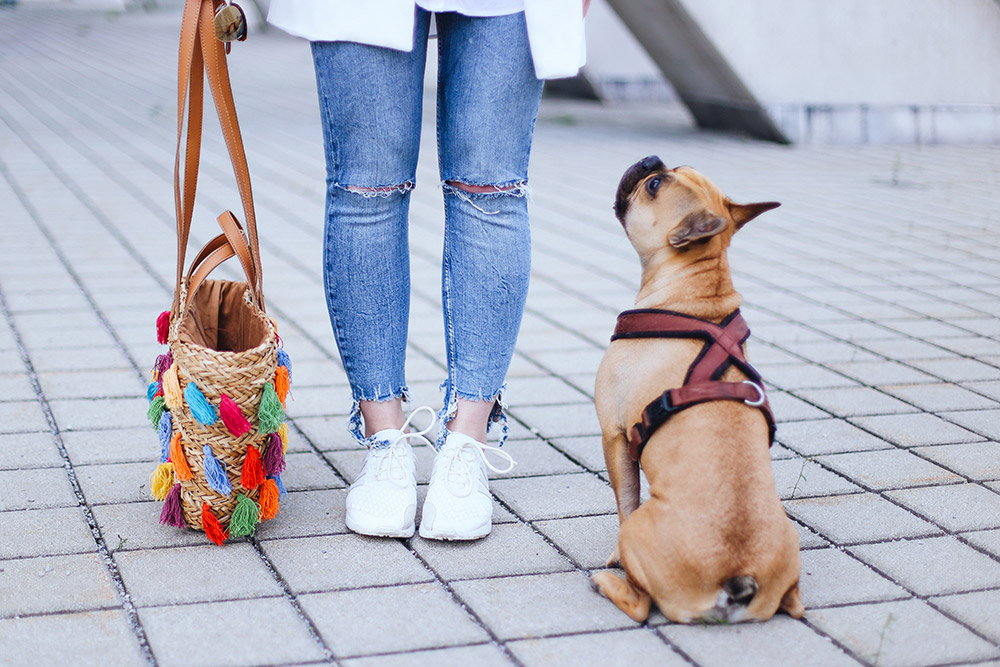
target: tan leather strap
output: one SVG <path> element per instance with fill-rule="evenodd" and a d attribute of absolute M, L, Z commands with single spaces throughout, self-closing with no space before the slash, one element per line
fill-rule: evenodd
<path fill-rule="evenodd" d="M 178 66 L 178 139 L 174 177 L 178 243 L 177 266 L 177 281 L 172 312 L 179 313 L 182 280 L 185 276 L 185 258 L 192 220 L 201 146 L 204 80 L 206 73 L 240 193 L 246 224 L 246 234 L 231 212 L 227 211 L 218 218 L 223 230 L 223 237 L 231 252 L 219 252 L 224 241 L 217 236 L 202 249 L 186 276 L 192 281 L 187 290 L 189 300 L 193 295 L 194 283 L 200 284 L 210 270 L 233 255 L 239 258 L 255 301 L 259 307 L 264 308 L 260 256 L 250 178 L 231 89 L 223 44 L 215 38 L 214 21 L 215 9 L 223 4 L 222 0 L 187 0 L 182 20 Z M 183 160 L 184 166 L 183 176 L 180 168 Z"/>

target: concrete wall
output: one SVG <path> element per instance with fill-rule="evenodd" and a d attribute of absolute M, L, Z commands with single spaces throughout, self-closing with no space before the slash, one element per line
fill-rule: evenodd
<path fill-rule="evenodd" d="M 947 142 L 1000 143 L 1000 1 L 986 0 L 678 0 L 728 66 L 790 140 L 813 142 L 882 143 L 893 142 L 920 143 Z M 600 47 L 589 52 L 595 70 L 608 57 Z M 601 31 L 600 26 L 591 25 L 589 32 Z"/>

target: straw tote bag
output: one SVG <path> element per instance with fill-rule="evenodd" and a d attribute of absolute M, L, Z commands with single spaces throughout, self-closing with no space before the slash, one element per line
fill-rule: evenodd
<path fill-rule="evenodd" d="M 160 439 L 160 462 L 150 479 L 153 498 L 164 501 L 160 520 L 163 524 L 202 530 L 210 540 L 220 545 L 229 537 L 252 535 L 258 523 L 275 517 L 283 490 L 280 474 L 284 470 L 288 428 L 284 423 L 284 406 L 290 383 L 290 362 L 279 341 L 274 322 L 266 315 L 262 287 L 262 274 L 250 178 L 232 96 L 226 60 L 227 46 L 216 37 L 215 15 L 236 8 L 217 0 L 186 0 L 181 29 L 178 86 L 178 137 L 174 179 L 177 228 L 177 277 L 172 307 L 157 319 L 157 338 L 170 349 L 156 359 L 147 393 L 150 402 L 148 416 Z M 246 222 L 245 229 L 229 210 L 217 217 L 222 233 L 210 240 L 185 268 L 186 250 L 191 226 L 200 157 L 204 84 L 206 74 L 235 174 Z M 215 280 L 207 277 L 220 263 L 236 256 L 246 281 Z"/>

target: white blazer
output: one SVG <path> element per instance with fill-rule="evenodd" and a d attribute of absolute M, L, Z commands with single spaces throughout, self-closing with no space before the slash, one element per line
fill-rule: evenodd
<path fill-rule="evenodd" d="M 413 49 L 413 37 L 415 0 L 272 0 L 267 21 L 288 33 L 314 41 L 349 41 L 406 51 Z M 581 0 L 524 0 L 528 37 L 536 75 L 540 79 L 573 77 L 585 61 L 585 43 Z"/>

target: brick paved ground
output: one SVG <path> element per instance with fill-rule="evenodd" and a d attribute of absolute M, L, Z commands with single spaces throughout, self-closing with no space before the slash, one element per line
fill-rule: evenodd
<path fill-rule="evenodd" d="M 145 371 L 158 351 L 151 324 L 170 299 L 174 254 L 171 179 L 174 144 L 176 10 L 121 14 L 21 7 L 0 12 L 0 664 L 193 664 L 495 665 L 965 664 L 1000 659 L 1000 240 L 997 198 L 1000 156 L 992 147 L 781 147 L 691 131 L 675 109 L 544 103 L 532 166 L 534 269 L 528 308 L 509 384 L 516 472 L 492 483 L 498 502 L 494 532 L 471 545 L 362 538 L 345 531 L 344 493 L 363 456 L 344 431 L 349 394 L 325 314 L 319 263 L 324 171 L 307 45 L 272 33 L 236 47 L 233 72 L 257 193 L 269 299 L 296 367 L 285 513 L 250 539 L 216 549 L 199 534 L 160 527 L 146 485 L 159 448 L 144 416 Z M 587 576 L 611 550 L 616 526 L 591 399 L 594 373 L 617 312 L 631 305 L 638 265 L 609 208 L 623 168 L 650 153 L 700 168 L 739 200 L 780 199 L 786 205 L 754 222 L 737 237 L 730 257 L 754 335 L 750 353 L 767 379 L 780 426 L 773 454 L 778 491 L 801 532 L 805 618 L 731 627 L 676 626 L 657 615 L 638 626 L 589 588 Z M 438 282 L 442 218 L 431 131 L 427 133 L 412 206 L 413 300 L 408 373 L 416 404 L 436 404 L 443 354 Z M 220 140 L 207 137 L 196 242 L 214 233 L 208 213 L 237 205 Z M 426 481 L 431 456 L 419 448 L 420 481 Z"/>

